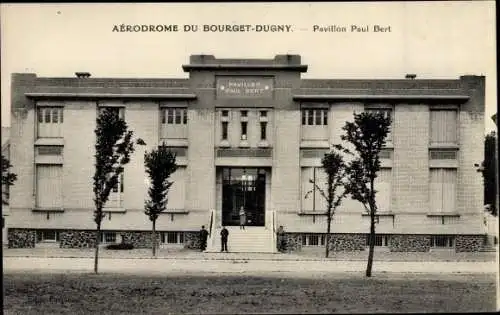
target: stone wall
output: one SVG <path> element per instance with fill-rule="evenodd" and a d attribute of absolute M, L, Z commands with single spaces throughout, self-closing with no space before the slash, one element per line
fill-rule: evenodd
<path fill-rule="evenodd" d="M 184 248 L 189 249 L 195 249 L 199 250 L 200 248 L 200 243 L 199 232 L 184 232 Z"/>
<path fill-rule="evenodd" d="M 122 236 L 122 243 L 132 244 L 136 248 L 152 248 L 152 231 L 123 231 L 121 232 L 117 232 L 117 234 Z M 161 243 L 161 236 L 160 232 L 156 232 L 157 236 L 157 244 Z"/>
<path fill-rule="evenodd" d="M 455 248 L 456 252 L 473 252 L 481 250 L 484 244 L 485 239 L 485 235 L 457 235 L 455 238 Z"/>
<path fill-rule="evenodd" d="M 285 248 L 284 250 L 288 252 L 296 251 L 300 251 L 302 248 L 302 238 L 301 234 L 297 233 L 285 233 L 284 237 L 285 239 Z"/>
<path fill-rule="evenodd" d="M 16 229 L 8 228 L 8 248 L 34 248 L 36 241 L 36 231 L 29 229 Z"/>
<path fill-rule="evenodd" d="M 95 231 L 86 231 L 70 230 L 60 232 L 59 236 L 60 240 L 60 248 L 91 248 L 95 247 Z"/>
<path fill-rule="evenodd" d="M 365 250 L 366 238 L 365 234 L 331 234 L 329 242 L 331 252 L 332 251 L 361 251 Z"/>
<path fill-rule="evenodd" d="M 431 237 L 428 235 L 390 235 L 389 246 L 391 252 L 426 252 L 430 250 L 431 241 Z"/>

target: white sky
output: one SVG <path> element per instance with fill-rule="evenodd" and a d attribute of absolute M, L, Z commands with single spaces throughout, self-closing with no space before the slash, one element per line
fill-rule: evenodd
<path fill-rule="evenodd" d="M 10 72 L 35 72 L 39 76 L 74 76 L 75 71 L 88 71 L 95 77 L 187 77 L 180 65 L 188 63 L 190 54 L 212 54 L 219 58 L 271 58 L 278 54 L 301 54 L 303 63 L 310 65 L 304 78 L 403 78 L 406 73 L 416 73 L 418 78 L 456 78 L 464 74 L 486 75 L 486 132 L 497 129 L 490 118 L 496 111 L 496 56 L 495 1 L 447 2 L 355 3 L 270 3 L 202 4 L 198 3 L 168 4 L 1 4 L 1 126 L 10 126 Z M 291 24 L 294 31 L 290 33 L 183 33 L 183 24 L 229 24 Z M 350 24 L 391 26 L 391 33 L 315 33 L 311 30 L 315 24 L 325 26 L 333 24 L 350 28 Z M 178 24 L 182 31 L 175 33 L 112 33 L 113 25 L 128 24 Z"/>

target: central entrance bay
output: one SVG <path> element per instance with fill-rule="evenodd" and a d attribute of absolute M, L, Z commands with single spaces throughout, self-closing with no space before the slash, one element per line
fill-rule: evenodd
<path fill-rule="evenodd" d="M 240 219 L 239 212 L 242 207 L 246 210 L 247 226 L 265 226 L 265 208 L 266 200 L 265 196 L 266 186 L 266 172 L 264 168 L 244 168 L 224 167 L 222 170 L 222 224 L 226 226 L 236 226 L 240 224 Z"/>

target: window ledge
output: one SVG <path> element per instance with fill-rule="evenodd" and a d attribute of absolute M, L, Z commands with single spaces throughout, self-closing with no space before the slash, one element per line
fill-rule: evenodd
<path fill-rule="evenodd" d="M 379 212 L 375 213 L 376 218 L 378 216 L 395 216 L 395 213 L 391 212 Z M 364 217 L 368 217 L 371 215 L 368 213 L 362 213 L 361 215 Z"/>
<path fill-rule="evenodd" d="M 459 213 L 455 213 L 449 212 L 451 213 L 427 213 L 426 215 L 429 217 L 460 217 L 460 215 Z"/>
<path fill-rule="evenodd" d="M 394 149 L 394 145 L 392 141 L 390 142 L 386 142 L 384 146 L 383 145 L 382 149 Z"/>
<path fill-rule="evenodd" d="M 41 208 L 37 207 L 32 209 L 33 212 L 63 212 L 66 210 L 63 208 Z"/>
<path fill-rule="evenodd" d="M 102 212 L 103 211 L 104 212 L 121 213 L 125 213 L 126 211 L 126 209 L 124 208 L 116 208 L 112 207 L 114 208 L 103 208 Z"/>
<path fill-rule="evenodd" d="M 189 212 L 189 210 L 181 209 L 167 209 L 161 213 L 166 214 L 188 214 Z"/>
<path fill-rule="evenodd" d="M 326 215 L 326 211 L 318 212 L 320 211 L 304 211 L 296 213 L 301 216 L 306 215 Z"/>
<path fill-rule="evenodd" d="M 241 140 L 239 144 L 239 147 L 243 148 L 247 148 L 250 147 L 250 146 L 247 140 Z"/>
<path fill-rule="evenodd" d="M 160 140 L 160 144 L 164 143 L 170 147 L 188 147 L 188 140 L 185 138 L 161 138 Z"/>
<path fill-rule="evenodd" d="M 267 140 L 262 140 L 258 143 L 258 147 L 265 148 L 269 147 L 270 146 Z"/>
<path fill-rule="evenodd" d="M 328 141 L 326 140 L 302 140 L 300 144 L 300 147 L 303 148 L 319 148 L 330 149 L 330 145 Z"/>
<path fill-rule="evenodd" d="M 38 145 L 46 145 L 51 146 L 58 145 L 63 146 L 64 144 L 64 138 L 40 138 L 36 140 L 34 144 L 37 146 Z"/>

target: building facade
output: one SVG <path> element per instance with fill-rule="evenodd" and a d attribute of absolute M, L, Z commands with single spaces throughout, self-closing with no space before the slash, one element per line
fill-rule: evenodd
<path fill-rule="evenodd" d="M 144 139 L 148 146 L 138 147 L 106 206 L 102 242 L 109 243 L 123 241 L 132 242 L 138 247 L 150 245 L 151 223 L 143 212 L 148 183 L 144 167 L 144 152 L 164 142 L 176 152 L 179 168 L 173 175 L 167 210 L 157 221 L 156 227 L 163 245 L 197 247 L 197 230 L 204 224 L 210 232 L 209 249 L 217 250 L 221 225 L 230 228 L 229 251 L 276 251 L 276 228 L 281 225 L 285 229 L 290 251 L 325 246 L 326 221 L 324 215 L 326 204 L 309 179 L 323 185 L 325 176 L 321 168 L 321 158 L 334 144 L 341 143 L 342 128 L 355 112 L 383 111 L 393 119 L 386 147 L 382 153 L 382 168 L 376 183 L 378 206 L 376 246 L 393 251 L 425 251 L 444 248 L 459 251 L 478 251 L 483 244 L 485 232 L 482 223 L 483 193 L 482 178 L 473 165 L 483 160 L 483 145 L 485 80 L 483 76 L 466 75 L 454 80 L 420 80 L 411 76 L 396 80 L 346 80 L 302 79 L 300 75 L 308 70 L 298 55 L 278 55 L 273 59 L 218 59 L 208 55 L 193 55 L 183 69 L 190 74 L 188 79 L 91 78 L 84 72 L 72 78 L 39 77 L 30 73 L 12 74 L 12 115 L 10 156 L 19 179 L 11 189 L 10 215 L 7 222 L 9 247 L 59 246 L 64 248 L 93 246 L 93 173 L 96 118 L 101 107 L 112 107 L 122 116 L 136 136 Z M 369 219 L 361 203 L 347 198 L 337 211 L 332 223 L 333 236 L 330 245 L 333 250 L 365 250 Z M 243 207 L 247 212 L 247 229 L 239 230 L 239 211 Z"/>

